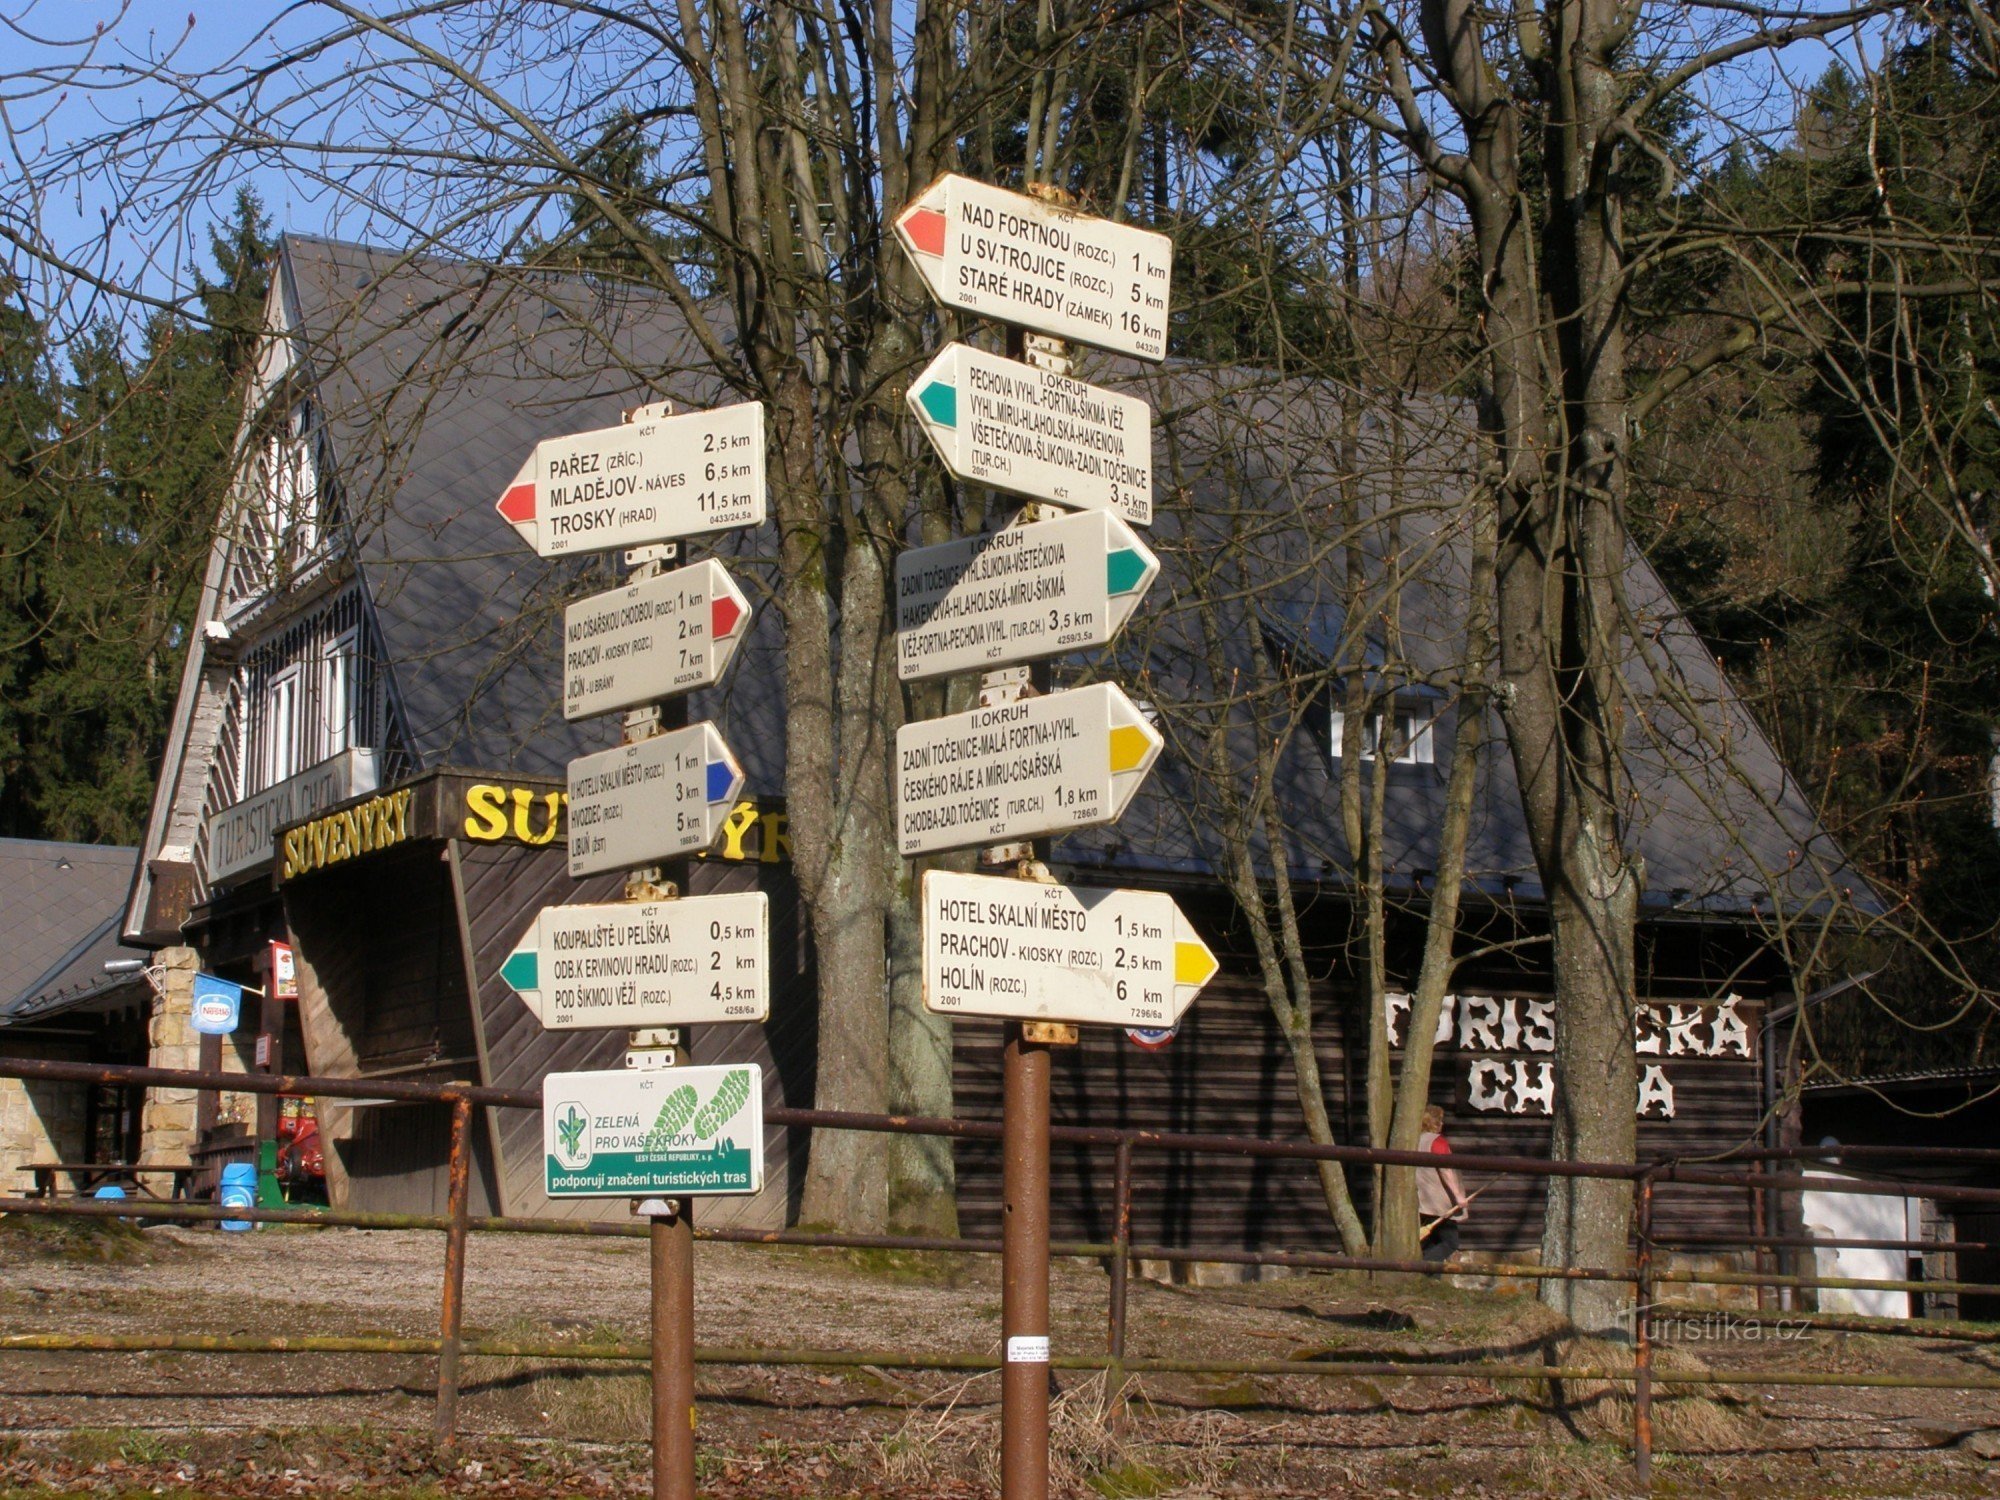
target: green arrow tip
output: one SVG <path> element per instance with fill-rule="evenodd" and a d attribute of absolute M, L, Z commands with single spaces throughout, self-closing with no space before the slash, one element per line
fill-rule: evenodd
<path fill-rule="evenodd" d="M 1110 551 L 1107 556 L 1107 580 L 1109 593 L 1114 596 L 1126 594 L 1139 587 L 1146 574 L 1145 563 L 1139 552 L 1129 547 Z"/>
<path fill-rule="evenodd" d="M 954 387 L 941 381 L 934 381 L 918 393 L 919 403 L 932 420 L 941 426 L 956 427 L 956 392 Z"/>
<path fill-rule="evenodd" d="M 518 992 L 539 990 L 537 950 L 523 947 L 511 953 L 501 966 L 500 975 L 504 982 Z"/>

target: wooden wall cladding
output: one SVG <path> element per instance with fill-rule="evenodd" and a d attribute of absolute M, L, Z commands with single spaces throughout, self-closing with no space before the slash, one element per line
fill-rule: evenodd
<path fill-rule="evenodd" d="M 1299 1141 L 1307 1138 L 1289 1053 L 1258 983 L 1241 971 L 1219 974 L 1187 1014 L 1177 1038 L 1159 1051 L 1142 1050 L 1115 1029 L 1084 1027 L 1079 1045 L 1053 1049 L 1052 1109 L 1057 1123 L 1132 1126 Z M 1312 1164 L 1138 1150 L 1133 1155 L 1133 1235 L 1136 1243 L 1301 1249 L 1339 1248 Z M 1754 1140 L 1761 1119 L 1754 1057 L 1640 1059 L 1663 1062 L 1676 1090 L 1676 1118 L 1639 1122 L 1641 1158 L 1704 1158 Z M 1546 1116 L 1469 1113 L 1463 1107 L 1463 1076 L 1472 1055 L 1440 1047 L 1430 1097 L 1448 1111 L 1447 1138 L 1462 1153 L 1546 1156 L 1550 1143 Z M 1105 1240 L 1111 1233 L 1114 1161 L 1112 1149 L 1057 1146 L 1052 1153 L 1052 1214 L 1059 1238 Z M 1341 1142 L 1365 1141 L 1365 1047 L 1344 1044 L 1360 1027 L 1327 986 L 1318 998 L 1318 1058 L 1327 1105 Z M 1465 1175 L 1466 1190 L 1484 1188 L 1463 1235 L 1468 1250 L 1534 1254 L 1541 1232 L 1544 1179 Z M 955 1112 L 994 1120 L 1000 1116 L 1002 1027 L 999 1022 L 961 1021 L 956 1025 Z M 1742 1190 L 1666 1185 L 1656 1197 L 1660 1233 L 1743 1234 L 1752 1230 L 1751 1196 Z M 997 1143 L 970 1140 L 956 1146 L 962 1227 L 967 1234 L 998 1234 L 1001 1179 Z M 1366 1217 L 1370 1187 L 1366 1171 L 1349 1169 L 1349 1185 Z"/>
<path fill-rule="evenodd" d="M 547 1032 L 499 975 L 500 965 L 520 942 L 543 906 L 617 900 L 623 876 L 605 875 L 574 882 L 560 847 L 537 849 L 516 844 L 484 845 L 460 841 L 450 846 L 459 899 L 457 924 L 472 991 L 484 1081 L 499 1088 L 538 1089 L 547 1073 L 622 1068 L 626 1041 L 624 1030 Z M 767 1105 L 807 1103 L 811 1097 L 813 1036 L 812 974 L 804 959 L 793 884 L 754 865 L 697 860 L 689 882 L 690 895 L 765 887 L 771 898 L 772 1017 L 766 1025 L 703 1026 L 685 1033 L 695 1063 L 756 1062 L 764 1068 Z M 541 1117 L 527 1110 L 487 1111 L 499 1172 L 499 1191 L 506 1213 L 622 1222 L 629 1217 L 627 1200 L 549 1199 L 542 1189 L 544 1167 Z M 782 1228 L 796 1204 L 805 1142 L 778 1128 L 768 1128 L 766 1188 L 754 1197 L 705 1199 L 698 1209 L 699 1223 L 721 1227 Z"/>
<path fill-rule="evenodd" d="M 308 1071 L 325 1076 L 428 1081 L 475 1080 L 479 1068 L 453 912 L 453 884 L 435 846 L 419 846 L 332 871 L 286 888 L 286 919 L 298 959 L 299 1013 Z M 370 1211 L 428 1213 L 445 1211 L 449 1152 L 449 1108 L 442 1106 L 365 1104 L 321 1106 L 320 1117 L 329 1151 L 328 1188 L 341 1206 Z M 476 1139 L 471 1199 L 474 1213 L 492 1212 L 498 1201 L 492 1150 Z"/>

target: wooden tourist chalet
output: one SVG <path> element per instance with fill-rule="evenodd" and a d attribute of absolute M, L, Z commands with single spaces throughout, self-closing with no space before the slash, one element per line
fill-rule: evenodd
<path fill-rule="evenodd" d="M 273 1054 L 287 1070 L 354 1078 L 456 1080 L 532 1089 L 548 1071 L 621 1066 L 623 1032 L 544 1032 L 498 974 L 542 905 L 613 898 L 619 878 L 566 875 L 563 776 L 568 759 L 615 743 L 616 716 L 565 723 L 558 669 L 562 602 L 613 582 L 612 557 L 538 563 L 493 508 L 537 438 L 617 423 L 621 410 L 664 397 L 695 407 L 732 399 L 696 375 L 698 352 L 666 304 L 576 276 L 522 269 L 504 275 L 290 235 L 278 253 L 241 480 L 221 518 L 124 936 L 133 944 L 192 947 L 204 970 L 259 985 L 274 942 L 294 950 L 298 998 L 273 1010 Z M 1627 580 L 1657 650 L 1723 716 L 1735 777 L 1708 776 L 1695 735 L 1664 730 L 1634 754 L 1636 826 L 1648 873 L 1641 951 L 1642 1151 L 1701 1156 L 1761 1138 L 1769 1097 L 1763 1017 L 1788 983 L 1770 948 L 1774 913 L 1812 899 L 1800 870 L 1852 884 L 1777 761 L 1643 564 Z M 1183 814 L 1200 793 L 1169 752 L 1123 822 L 1058 841 L 1051 861 L 1065 880 L 1169 888 L 1226 963 L 1168 1044 L 1153 1049 L 1101 1028 L 1055 1058 L 1058 1119 L 1304 1139 L 1291 1058 L 1269 1011 L 1248 942 L 1216 879 L 1218 846 Z M 1439 1035 L 1435 1087 L 1460 1150 L 1544 1151 L 1554 1025 L 1538 886 L 1504 742 L 1486 736 L 1472 841 L 1467 960 Z M 760 887 L 772 898 L 773 1011 L 767 1026 L 701 1028 L 691 1045 L 699 1061 L 761 1061 L 771 1104 L 812 1102 L 815 1017 L 811 952 L 793 892 L 782 782 L 785 740 L 776 610 L 765 609 L 726 680 L 692 699 L 691 716 L 714 719 L 747 771 L 746 797 L 691 881 L 695 891 Z M 1282 769 L 1286 850 L 1316 968 L 1320 1069 L 1341 1137 L 1363 1141 L 1366 1014 L 1347 953 L 1354 903 L 1336 796 L 1341 755 L 1375 751 L 1322 702 Z M 1295 1164 L 1139 1153 L 1134 1165 L 1139 1242 L 1323 1248 L 1332 1232 L 1313 1174 Z M 444 1199 L 446 1116 L 441 1108 L 366 1101 L 321 1106 L 331 1195 L 355 1208 L 432 1210 Z M 1457 726 L 1451 697 L 1414 685 L 1399 698 L 1384 812 L 1387 867 L 1404 900 L 1421 902 Z M 624 1215 L 623 1204 L 551 1204 L 541 1193 L 540 1119 L 527 1112 L 489 1112 L 474 1179 L 475 1211 Z M 1056 1149 L 1057 1234 L 1106 1238 L 1111 1157 Z M 1340 612 L 1275 577 L 1261 608 L 1266 637 L 1303 661 L 1331 652 Z M 765 1193 L 704 1211 L 710 1222 L 784 1223 L 796 1206 L 805 1139 L 773 1129 Z M 1475 1248 L 1531 1248 L 1538 1233 L 1539 1189 L 1503 1182 L 1482 1197 L 1467 1237 Z M 962 1023 L 956 1033 L 957 1113 L 998 1116 L 998 1024 Z M 958 1148 L 965 1226 L 990 1230 L 999 1188 L 995 1152 L 976 1142 Z M 1751 1229 L 1747 1198 L 1679 1193 L 1668 1210 L 1718 1230 Z M 1442 662 L 1456 639 L 1451 589 L 1443 584 L 1406 605 Z M 730 541 L 753 596 L 771 535 Z M 254 1067 L 254 1027 L 216 1047 Z M 1156 676 L 1172 676 L 1175 641 L 1157 636 Z M 1414 953 L 1414 933 L 1394 930 L 1391 953 Z"/>

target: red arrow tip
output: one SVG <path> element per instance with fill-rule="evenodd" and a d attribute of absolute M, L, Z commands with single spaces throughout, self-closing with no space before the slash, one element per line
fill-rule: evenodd
<path fill-rule="evenodd" d="M 731 597 L 719 596 L 712 600 L 712 615 L 711 638 L 718 640 L 725 639 L 733 633 L 744 614 L 743 609 Z"/>
<path fill-rule="evenodd" d="M 935 210 L 917 207 L 907 212 L 902 221 L 902 226 L 912 245 L 919 251 L 929 255 L 940 256 L 944 254 L 946 235 L 946 219 L 943 213 Z"/>
<path fill-rule="evenodd" d="M 500 515 L 511 523 L 519 524 L 533 521 L 536 516 L 536 489 L 533 483 L 514 485 L 502 495 L 496 506 Z"/>

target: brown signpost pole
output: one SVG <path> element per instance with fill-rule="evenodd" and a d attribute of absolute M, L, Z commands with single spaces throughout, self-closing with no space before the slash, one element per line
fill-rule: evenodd
<path fill-rule="evenodd" d="M 693 1235 L 690 1199 L 668 1200 L 669 1213 L 652 1215 L 649 1234 L 651 1282 L 650 1330 L 653 1395 L 653 1492 L 657 1500 L 693 1500 L 696 1494 Z"/>
<path fill-rule="evenodd" d="M 1114 484 L 1093 487 L 1086 478 L 1102 477 L 1094 455 L 1036 439 L 1034 463 L 979 448 L 973 419 L 983 402 L 965 360 L 989 362 L 1011 383 L 1000 424 L 1043 401 L 1078 403 L 1092 389 L 1070 379 L 1072 337 L 1156 360 L 1164 357 L 1171 247 L 1163 235 L 1072 214 L 1062 189 L 1033 183 L 1028 199 L 956 175 L 941 177 L 896 218 L 896 232 L 924 282 L 945 306 L 1009 322 L 1008 361 L 953 345 L 909 391 L 910 405 L 950 472 L 1026 498 L 992 545 L 1003 564 L 1013 530 L 1062 519 L 1067 508 L 1127 508 L 1137 525 L 1151 516 L 1149 415 L 1131 427 L 1128 398 L 1099 390 L 1088 404 L 1103 408 L 1104 444 L 1122 455 L 1125 437 L 1148 451 L 1129 455 Z M 1034 974 L 1006 975 L 1010 994 L 1025 995 L 1031 982 L 1042 998 L 1028 1010 L 992 1007 L 999 992 L 981 981 L 961 994 L 942 995 L 964 971 L 934 966 L 933 935 L 942 928 L 981 920 L 965 912 L 925 911 L 925 1005 L 952 1014 L 1008 1017 L 1003 1066 L 1002 1500 L 1047 1500 L 1050 1450 L 1050 1216 L 1051 1047 L 1078 1042 L 1077 1014 L 1092 1022 L 1115 1020 L 1128 998 L 1126 974 L 1084 976 L 1088 950 L 1065 958 L 1027 957 Z M 1029 817 L 985 815 L 943 823 L 1016 839 L 980 848 L 979 863 L 993 874 L 1060 888 L 1053 895 L 1077 903 L 1044 864 L 1047 834 L 1115 819 L 1124 805 L 1108 777 L 1100 790 L 1063 781 L 1083 774 L 1057 761 L 1054 781 L 1034 797 L 1018 799 Z M 1110 300 L 1077 313 L 1073 298 L 1059 307 L 1039 294 L 1068 285 L 1059 273 L 1037 288 L 1031 276 L 972 292 L 952 271 L 952 255 L 984 244 L 992 259 L 1009 251 L 1008 237 L 1043 219 L 1062 221 L 1066 255 L 1070 235 L 1089 253 L 1089 283 Z M 1059 624 L 1013 619 L 994 623 L 1005 639 L 976 658 L 983 669 L 979 708 L 1021 710 L 1005 717 L 1025 726 L 1033 717 L 1024 702 L 1048 695 L 1053 687 L 1047 657 L 1060 654 Z M 1198 943 L 1180 941 L 1182 917 L 1171 904 L 1133 932 L 1163 950 L 1149 961 L 1151 1015 L 1170 1002 L 1182 1008 L 1212 971 L 1213 957 Z M 902 853 L 913 856 L 979 841 L 939 837 L 917 819 L 942 813 L 930 801 L 952 794 L 904 781 Z M 899 671 L 905 677 L 941 676 L 970 664 L 899 622 Z M 1161 739 L 1142 723 L 1119 726 L 1115 737 L 1139 736 L 1142 758 L 1121 763 L 1143 775 Z M 1123 594 L 1142 592 L 1158 564 L 1126 529 L 1132 543 L 1116 555 L 1146 560 Z M 1060 970 L 1080 977 L 1077 993 L 1057 996 L 1040 986 Z M 1181 948 L 1197 951 L 1204 972 L 1189 980 L 1182 975 Z M 927 893 L 947 883 L 980 878 L 928 871 L 923 884 Z M 1095 626 L 1111 638 L 1124 620 L 1105 607 Z M 967 561 L 941 562 L 928 549 L 926 568 L 971 568 Z M 1051 597 L 1071 602 L 1066 574 Z M 986 906 L 1008 906 L 1011 895 L 989 897 Z M 903 658 L 904 651 L 934 656 L 933 661 Z M 1122 1278 L 1115 1320 L 1122 1327 Z M 908 724 L 898 735 L 899 748 L 911 737 Z M 1006 962 L 1005 948 L 982 956 Z"/>
<path fill-rule="evenodd" d="M 1047 1044 L 1027 1036 L 1034 1023 L 1009 1024 L 1003 1063 L 1003 1348 L 1001 1470 L 1003 1500 L 1029 1500 L 1047 1495 L 1049 1466 L 1050 1056 Z"/>

